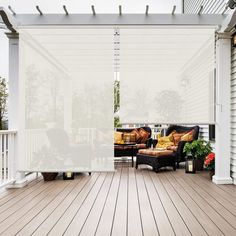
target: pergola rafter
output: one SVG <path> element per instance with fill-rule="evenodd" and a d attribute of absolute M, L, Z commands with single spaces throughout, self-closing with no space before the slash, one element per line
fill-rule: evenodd
<path fill-rule="evenodd" d="M 91 14 L 70 14 L 67 10 L 66 6 L 64 4 L 63 8 L 66 13 L 54 14 L 43 14 L 38 5 L 37 8 L 40 14 L 15 14 L 17 13 L 11 15 L 8 11 L 1 7 L 0 8 L 0 14 L 2 17 L 4 22 L 9 30 L 16 33 L 18 26 L 48 26 L 53 25 L 72 26 L 79 25 L 77 26 L 102 25 L 136 25 L 157 26 L 155 25 L 164 26 L 203 26 L 216 25 L 220 26 L 227 19 L 228 15 L 224 14 L 202 14 L 200 10 L 199 10 L 198 14 L 178 14 L 174 11 L 176 11 L 175 5 L 169 14 L 149 14 L 149 6 L 146 6 L 145 14 L 127 14 L 123 13 L 120 4 L 118 14 L 99 14 L 95 11 L 95 7 L 91 6 L 92 10 Z M 234 18 L 234 15 L 230 18 Z M 228 28 L 231 26 L 227 26 Z"/>

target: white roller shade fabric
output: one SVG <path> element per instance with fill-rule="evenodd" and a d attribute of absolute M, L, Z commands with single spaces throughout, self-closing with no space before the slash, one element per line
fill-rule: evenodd
<path fill-rule="evenodd" d="M 120 71 L 121 101 L 119 114 L 122 123 L 210 123 L 214 122 L 214 59 L 215 29 L 209 28 L 200 29 L 198 28 L 178 28 L 170 27 L 169 29 L 163 28 L 120 28 Z"/>
<path fill-rule="evenodd" d="M 114 158 L 113 135 L 113 96 L 114 66 L 113 62 L 114 52 L 114 31 L 112 27 L 94 28 L 77 28 L 50 27 L 46 28 L 30 28 L 20 30 L 20 77 L 21 95 L 20 106 L 22 110 L 19 133 L 20 156 L 22 160 L 20 164 L 20 170 L 25 171 L 112 171 Z"/>

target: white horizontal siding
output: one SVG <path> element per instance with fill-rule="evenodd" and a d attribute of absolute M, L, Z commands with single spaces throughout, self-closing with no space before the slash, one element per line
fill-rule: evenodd
<path fill-rule="evenodd" d="M 207 141 L 209 141 L 209 125 L 201 125 L 200 128 L 199 138 L 203 139 Z M 211 144 L 213 148 L 213 152 L 215 148 L 215 141 L 211 141 Z"/>
<path fill-rule="evenodd" d="M 231 67 L 231 176 L 234 180 L 235 183 L 236 181 L 236 49 L 234 48 L 232 48 Z"/>
<path fill-rule="evenodd" d="M 233 179 L 234 177 L 234 183 L 236 183 L 236 49 L 234 48 L 232 49 L 231 62 L 231 175 Z M 203 6 L 203 10 L 202 13 L 213 14 L 220 14 L 224 11 L 226 4 L 229 0 L 195 0 L 197 1 L 189 0 L 184 0 L 184 12 L 187 14 L 197 14 L 200 8 L 200 6 Z M 200 136 L 201 138 L 208 139 L 208 128 L 206 127 L 201 127 Z M 225 13 L 229 13 L 229 8 Z M 212 143 L 213 145 L 214 147 L 214 143 Z"/>

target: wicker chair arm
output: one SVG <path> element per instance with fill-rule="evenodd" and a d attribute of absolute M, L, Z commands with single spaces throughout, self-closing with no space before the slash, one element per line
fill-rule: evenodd
<path fill-rule="evenodd" d="M 153 139 L 152 138 L 148 138 L 146 142 L 146 144 L 147 148 L 151 148 L 153 141 Z"/>

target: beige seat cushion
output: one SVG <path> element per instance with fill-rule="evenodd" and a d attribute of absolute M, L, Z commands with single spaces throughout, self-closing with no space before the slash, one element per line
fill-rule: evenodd
<path fill-rule="evenodd" d="M 162 150 L 164 151 L 153 149 L 141 149 L 137 152 L 140 154 L 152 156 L 157 157 L 169 155 L 170 155 L 174 152 L 171 150 Z"/>
<path fill-rule="evenodd" d="M 136 144 L 135 148 L 138 149 L 145 149 L 147 147 L 145 143 L 140 143 L 142 144 Z"/>

